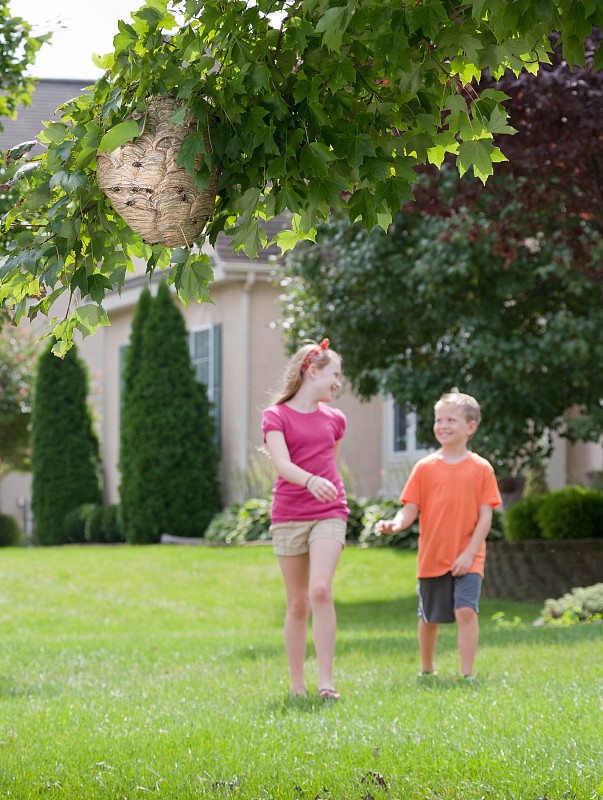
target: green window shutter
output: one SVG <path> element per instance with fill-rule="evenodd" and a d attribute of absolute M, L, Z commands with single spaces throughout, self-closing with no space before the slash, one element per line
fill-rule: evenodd
<path fill-rule="evenodd" d="M 221 407 L 222 389 L 222 324 L 217 324 L 213 326 L 213 352 L 212 365 L 213 367 L 211 399 L 213 404 L 213 410 L 216 426 L 216 446 L 221 453 L 221 427 L 222 411 Z"/>

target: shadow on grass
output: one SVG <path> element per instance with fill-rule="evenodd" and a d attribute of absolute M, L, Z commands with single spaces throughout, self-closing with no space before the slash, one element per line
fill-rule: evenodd
<path fill-rule="evenodd" d="M 0 677 L 0 699 L 5 698 L 23 698 L 32 697 L 51 698 L 58 695 L 58 689 L 51 684 L 44 682 L 33 684 L 28 684 L 20 683 L 8 677 Z"/>
<path fill-rule="evenodd" d="M 344 700 L 320 699 L 316 691 L 309 690 L 307 696 L 292 696 L 288 694 L 279 700 L 277 698 L 268 704 L 267 710 L 272 713 L 279 713 L 285 715 L 291 713 L 297 714 L 301 713 L 306 714 L 318 714 L 331 713 Z"/>

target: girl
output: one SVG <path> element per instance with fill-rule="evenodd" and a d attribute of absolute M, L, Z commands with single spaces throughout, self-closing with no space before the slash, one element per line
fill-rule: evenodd
<path fill-rule="evenodd" d="M 329 339 L 324 339 L 320 345 L 313 343 L 301 347 L 289 361 L 281 394 L 263 414 L 262 427 L 265 443 L 278 474 L 271 513 L 271 534 L 286 588 L 285 642 L 290 671 L 290 694 L 305 695 L 304 663 L 306 655 L 308 617 L 312 610 L 312 628 L 318 664 L 318 692 L 322 699 L 338 699 L 340 695 L 334 688 L 332 675 L 336 629 L 336 617 L 332 591 L 332 579 L 345 542 L 348 509 L 343 485 L 335 461 L 346 424 L 344 413 L 328 406 L 341 384 L 341 364 L 339 356 L 329 348 Z"/>

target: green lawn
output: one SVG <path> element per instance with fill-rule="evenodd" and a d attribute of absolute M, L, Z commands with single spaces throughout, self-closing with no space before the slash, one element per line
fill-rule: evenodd
<path fill-rule="evenodd" d="M 0 549 L 0 798 L 108 798 L 123 799 L 200 797 L 295 800 L 447 800 L 562 800 L 603 798 L 603 625 L 594 623 L 561 628 L 534 628 L 540 606 L 482 600 L 477 689 L 458 685 L 455 626 L 444 627 L 438 649 L 439 686 L 418 687 L 414 553 L 347 548 L 336 576 L 335 589 L 339 623 L 335 678 L 343 699 L 338 703 L 320 703 L 313 692 L 307 701 L 289 701 L 286 660 L 282 641 L 283 591 L 277 564 L 270 548 L 161 547 Z M 307 675 L 310 685 L 315 684 L 316 665 L 311 651 Z M 491 618 L 504 611 L 502 624 Z"/>

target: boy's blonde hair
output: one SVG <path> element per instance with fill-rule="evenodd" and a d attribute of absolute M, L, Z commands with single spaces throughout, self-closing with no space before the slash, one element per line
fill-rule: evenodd
<path fill-rule="evenodd" d="M 463 412 L 467 421 L 476 421 L 478 426 L 482 418 L 479 404 L 475 398 L 467 394 L 462 393 L 457 390 L 452 390 L 451 392 L 443 394 L 433 408 L 437 412 L 438 407 L 442 404 L 448 404 L 457 408 Z"/>

